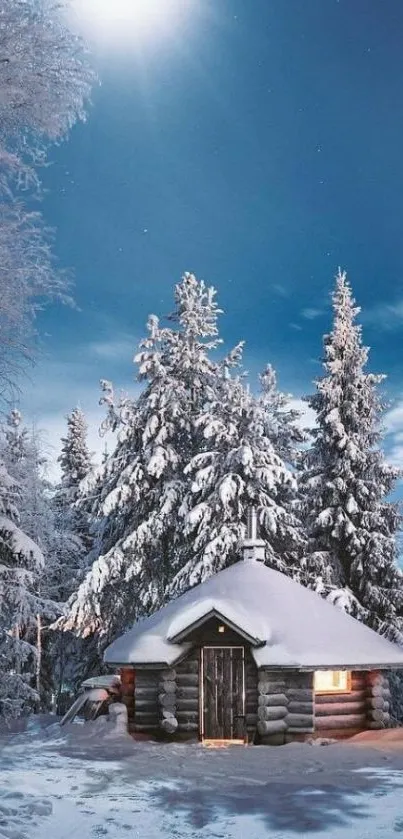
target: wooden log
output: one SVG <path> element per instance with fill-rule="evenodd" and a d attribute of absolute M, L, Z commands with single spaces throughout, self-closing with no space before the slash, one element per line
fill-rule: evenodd
<path fill-rule="evenodd" d="M 160 682 L 159 686 L 162 691 L 167 694 L 175 694 L 176 692 L 176 683 L 175 681 L 171 681 L 165 680 L 167 681 Z"/>
<path fill-rule="evenodd" d="M 371 686 L 368 690 L 368 695 L 373 697 L 377 696 L 381 696 L 388 700 L 390 699 L 390 692 L 389 688 L 383 688 L 385 687 L 374 685 L 376 686 Z"/>
<path fill-rule="evenodd" d="M 300 727 L 288 727 L 287 730 L 287 734 L 293 735 L 293 734 L 297 735 L 304 734 L 309 734 L 313 733 L 314 729 L 313 719 L 311 724 L 310 726 Z"/>
<path fill-rule="evenodd" d="M 178 720 L 174 717 L 169 718 L 165 718 L 161 720 L 161 728 L 165 733 L 170 734 L 174 734 L 178 727 Z"/>
<path fill-rule="evenodd" d="M 278 734 L 287 730 L 287 723 L 282 719 L 280 720 L 270 720 L 272 721 L 259 720 L 257 724 L 257 728 L 260 735 Z"/>
<path fill-rule="evenodd" d="M 152 672 L 144 671 L 136 671 L 136 683 L 141 687 L 146 687 L 150 686 L 155 685 L 160 681 L 160 675 L 159 671 L 150 671 Z"/>
<path fill-rule="evenodd" d="M 381 672 L 377 671 L 369 671 L 367 674 L 367 684 L 371 685 L 382 686 L 388 686 L 388 679 Z"/>
<path fill-rule="evenodd" d="M 187 659 L 179 665 L 177 665 L 175 669 L 176 671 L 176 677 L 183 675 L 190 674 L 199 674 L 199 663 L 198 659 Z"/>
<path fill-rule="evenodd" d="M 309 714 L 304 714 L 288 713 L 286 718 L 287 726 L 294 728 L 304 727 L 308 727 L 313 724 L 313 715 Z"/>
<path fill-rule="evenodd" d="M 285 694 L 272 694 L 270 695 L 259 695 L 257 703 L 260 706 L 281 706 L 285 707 L 288 705 L 289 701 Z"/>
<path fill-rule="evenodd" d="M 261 737 L 261 744 L 267 746 L 280 746 L 284 744 L 285 740 L 285 732 L 279 733 Z"/>
<path fill-rule="evenodd" d="M 178 720 L 178 731 L 185 732 L 198 732 L 199 730 L 199 724 L 197 720 L 197 722 L 183 721 Z"/>
<path fill-rule="evenodd" d="M 286 682 L 274 682 L 263 681 L 259 680 L 258 685 L 258 694 L 263 695 L 270 695 L 278 693 L 285 693 L 286 687 Z"/>
<path fill-rule="evenodd" d="M 290 701 L 288 705 L 288 711 L 291 713 L 303 714 L 307 714 L 313 717 L 314 711 L 314 706 L 313 702 Z"/>
<path fill-rule="evenodd" d="M 141 711 L 145 711 L 150 709 L 150 707 L 156 707 L 156 705 L 155 701 L 150 702 L 148 699 L 139 699 L 135 698 L 134 703 L 136 710 Z"/>
<path fill-rule="evenodd" d="M 179 710 L 178 708 L 175 715 L 180 722 L 193 722 L 198 721 L 199 714 L 195 711 L 187 710 Z"/>
<path fill-rule="evenodd" d="M 375 709 L 370 712 L 369 719 L 373 721 L 385 723 L 386 728 L 389 724 L 390 720 L 390 714 L 381 710 Z"/>
<path fill-rule="evenodd" d="M 199 686 L 199 675 L 197 674 L 188 673 L 184 674 L 178 673 L 176 681 L 178 687 L 193 686 Z"/>
<path fill-rule="evenodd" d="M 151 725 L 158 724 L 159 720 L 158 719 L 158 715 L 154 713 L 150 712 L 136 712 L 135 717 L 135 725 L 139 724 L 146 725 Z"/>
<path fill-rule="evenodd" d="M 257 725 L 258 717 L 256 713 L 247 713 L 245 718 L 246 720 L 246 725 L 249 727 L 255 726 Z"/>
<path fill-rule="evenodd" d="M 176 704 L 177 709 L 185 711 L 186 710 L 193 710 L 197 713 L 198 707 L 198 701 L 194 699 L 180 698 L 177 697 Z"/>
<path fill-rule="evenodd" d="M 349 714 L 342 716 L 340 715 L 320 717 L 315 717 L 315 726 L 316 730 L 338 728 L 336 729 L 357 728 L 364 730 L 366 727 L 367 719 L 365 714 Z"/>
<path fill-rule="evenodd" d="M 313 732 L 312 736 L 317 737 L 335 739 L 340 740 L 350 738 L 368 728 L 367 724 L 364 728 L 361 726 L 357 728 L 333 729 L 325 729 L 318 731 Z"/>
<path fill-rule="evenodd" d="M 367 695 L 366 689 L 361 690 L 355 690 L 348 693 L 324 694 L 315 693 L 315 705 L 316 707 L 322 704 L 345 702 L 347 703 L 360 701 L 365 702 Z"/>
<path fill-rule="evenodd" d="M 176 708 L 177 704 L 173 695 L 168 694 L 164 694 L 159 696 L 159 704 L 162 708 L 167 709 L 172 711 Z"/>
<path fill-rule="evenodd" d="M 258 719 L 267 721 L 272 720 L 283 719 L 287 714 L 287 708 L 279 706 L 260 706 L 258 709 Z"/>
<path fill-rule="evenodd" d="M 258 678 L 268 681 L 284 681 L 284 670 L 278 669 L 273 669 L 263 667 L 258 670 Z"/>
<path fill-rule="evenodd" d="M 142 693 L 146 694 L 151 694 L 158 689 L 159 682 L 156 682 L 143 685 L 142 683 L 136 682 L 135 687 L 135 694 L 141 695 Z"/>
<path fill-rule="evenodd" d="M 175 681 L 176 679 L 176 670 L 174 669 L 169 669 L 165 670 L 162 670 L 160 674 L 161 681 Z"/>
<path fill-rule="evenodd" d="M 385 701 L 382 696 L 376 696 L 374 697 L 370 696 L 367 700 L 367 704 L 370 710 L 371 709 L 382 709 L 385 703 Z"/>
<path fill-rule="evenodd" d="M 178 687 L 176 692 L 176 696 L 181 699 L 194 699 L 198 701 L 199 697 L 199 686 L 187 686 L 185 687 Z"/>
<path fill-rule="evenodd" d="M 130 727 L 132 731 L 140 733 L 144 733 L 148 734 L 153 735 L 159 731 L 159 722 L 153 725 L 149 725 L 139 724 L 135 723 L 134 727 Z"/>
<path fill-rule="evenodd" d="M 374 720 L 367 722 L 367 728 L 371 729 L 372 730 L 381 730 L 389 728 L 389 722 L 377 721 L 372 721 Z"/>
<path fill-rule="evenodd" d="M 366 709 L 366 702 L 357 702 L 353 703 L 337 703 L 321 704 L 314 709 L 317 717 L 329 715 L 344 715 L 365 713 Z"/>
<path fill-rule="evenodd" d="M 298 689 L 290 688 L 292 689 L 287 689 L 286 694 L 290 701 L 296 701 L 309 702 L 313 701 L 313 691 L 309 689 Z"/>
<path fill-rule="evenodd" d="M 363 687 L 367 685 L 367 680 L 365 672 L 361 672 L 363 673 L 353 673 L 351 676 L 350 680 L 351 688 L 354 689 L 356 685 Z"/>

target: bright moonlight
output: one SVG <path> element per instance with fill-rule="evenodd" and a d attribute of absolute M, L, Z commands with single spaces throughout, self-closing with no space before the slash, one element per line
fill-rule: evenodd
<path fill-rule="evenodd" d="M 120 39 L 148 40 L 170 34 L 179 22 L 182 12 L 191 5 L 191 0 L 73 0 L 73 9 L 80 28 L 84 29 L 87 35 L 96 37 Z"/>

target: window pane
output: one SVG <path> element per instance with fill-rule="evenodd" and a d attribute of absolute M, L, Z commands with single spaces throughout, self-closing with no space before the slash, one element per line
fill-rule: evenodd
<path fill-rule="evenodd" d="M 348 671 L 317 671 L 314 676 L 314 687 L 316 692 L 341 692 L 348 691 L 349 687 L 348 678 Z"/>

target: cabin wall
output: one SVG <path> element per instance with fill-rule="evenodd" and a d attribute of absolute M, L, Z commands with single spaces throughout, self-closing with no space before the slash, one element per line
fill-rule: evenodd
<path fill-rule="evenodd" d="M 257 730 L 260 742 L 269 745 L 280 745 L 291 740 L 303 738 L 314 731 L 313 674 L 286 670 L 276 670 L 261 668 L 258 674 L 258 717 Z"/>
<path fill-rule="evenodd" d="M 315 694 L 315 728 L 316 736 L 336 738 L 344 738 L 352 736 L 368 727 L 367 712 L 367 673 L 363 671 L 351 671 L 351 690 L 341 693 Z"/>
<path fill-rule="evenodd" d="M 159 693 L 160 675 L 161 671 L 155 670 L 143 670 L 137 669 L 135 672 L 134 695 L 134 718 L 132 723 L 129 722 L 129 730 L 134 732 L 154 734 L 158 734 L 160 723 L 160 707 L 158 699 Z"/>
<path fill-rule="evenodd" d="M 248 739 L 270 745 L 276 745 L 309 737 L 345 738 L 367 729 L 381 729 L 390 726 L 390 691 L 387 677 L 380 671 L 353 671 L 351 675 L 351 690 L 344 693 L 315 694 L 313 686 L 313 673 L 285 670 L 257 669 L 249 648 L 245 645 L 245 714 Z M 197 739 L 200 728 L 200 648 L 195 648 L 175 669 L 155 670 L 135 670 L 126 667 L 121 670 L 122 699 L 128 710 L 129 730 L 157 736 L 164 732 L 182 739 Z"/>
<path fill-rule="evenodd" d="M 388 728 L 391 724 L 390 711 L 390 702 L 391 696 L 388 679 L 381 671 L 371 671 L 366 674 L 367 718 L 367 728 L 376 729 Z"/>
<path fill-rule="evenodd" d="M 249 648 L 245 648 L 245 709 L 246 725 L 248 740 L 253 742 L 255 736 L 258 720 L 258 670 Z"/>
<path fill-rule="evenodd" d="M 189 656 L 176 666 L 176 701 L 178 728 L 178 733 L 182 739 L 197 739 L 199 732 L 199 722 L 200 682 L 199 678 L 200 662 L 200 651 L 196 649 L 189 654 Z"/>

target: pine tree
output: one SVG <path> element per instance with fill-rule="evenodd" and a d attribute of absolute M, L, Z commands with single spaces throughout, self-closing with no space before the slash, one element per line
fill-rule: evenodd
<path fill-rule="evenodd" d="M 214 392 L 217 367 L 209 355 L 219 344 L 217 325 L 218 310 L 214 290 L 187 273 L 175 289 L 175 311 L 169 318 L 170 325 L 162 328 L 156 315 L 148 320 L 148 337 L 142 341 L 135 361 L 139 368 L 138 378 L 145 386 L 137 401 L 124 396 L 115 407 L 112 385 L 103 381 L 104 403 L 109 407 L 109 426 L 118 431 L 118 444 L 86 491 L 94 498 L 93 509 L 99 520 L 99 534 L 95 544 L 98 555 L 87 578 L 70 604 L 70 616 L 66 625 L 83 633 L 100 632 L 107 638 L 164 602 L 169 584 L 175 571 L 183 562 L 187 547 L 177 520 L 188 482 L 183 470 L 198 450 L 199 430 L 196 422 Z"/>
<path fill-rule="evenodd" d="M 260 527 L 260 536 L 266 543 L 266 564 L 293 576 L 297 575 L 300 558 L 304 542 L 302 526 L 296 511 L 296 483 L 290 466 L 295 463 L 297 443 L 303 438 L 296 424 L 298 414 L 289 408 L 288 398 L 277 390 L 276 375 L 269 365 L 261 376 L 262 393 L 257 398 L 245 387 L 242 375 L 230 376 L 230 367 L 240 366 L 242 348 L 241 344 L 222 366 L 222 375 L 217 376 L 215 396 L 198 420 L 198 427 L 201 434 L 200 449 L 185 469 L 191 480 L 181 511 L 184 521 L 184 534 L 191 546 L 190 559 L 180 570 L 171 586 L 172 593 L 178 593 L 200 582 L 238 559 L 240 554 L 240 543 L 245 533 L 247 509 L 252 505 L 257 508 Z"/>
<path fill-rule="evenodd" d="M 18 716 L 37 707 L 39 698 L 35 688 L 36 654 L 35 646 L 26 639 L 36 625 L 37 615 L 43 610 L 43 603 L 37 593 L 37 580 L 43 571 L 44 559 L 39 547 L 19 528 L 20 516 L 18 507 L 21 500 L 21 494 L 17 483 L 8 473 L 4 464 L 0 462 L 0 716 L 7 719 Z"/>
<path fill-rule="evenodd" d="M 35 618 L 35 624 L 25 628 L 24 637 L 36 650 L 35 677 L 37 694 L 42 708 L 49 707 L 51 694 L 59 691 L 61 670 L 66 671 L 67 662 L 62 662 L 67 656 L 65 635 L 59 637 L 50 631 L 50 624 L 62 613 L 63 603 L 71 593 L 81 570 L 84 547 L 78 536 L 68 530 L 69 521 L 64 521 L 59 509 L 55 511 L 53 503 L 53 489 L 46 477 L 46 460 L 43 455 L 40 437 L 36 429 L 29 430 L 23 426 L 19 411 L 13 410 L 7 419 L 2 447 L 2 455 L 9 471 L 18 484 L 19 495 L 20 525 L 26 534 L 39 546 L 43 559 L 43 566 L 33 578 L 32 585 L 40 606 Z"/>
<path fill-rule="evenodd" d="M 357 618 L 390 639 L 403 643 L 403 577 L 397 566 L 396 537 L 400 522 L 400 511 L 396 504 L 387 500 L 396 482 L 399 472 L 387 464 L 381 450 L 383 405 L 378 389 L 384 377 L 366 372 L 368 349 L 362 345 L 361 327 L 355 322 L 360 310 L 356 306 L 345 273 L 339 272 L 333 297 L 334 321 L 332 332 L 324 338 L 325 357 L 324 361 L 325 375 L 316 382 L 316 393 L 307 400 L 317 414 L 317 427 L 313 432 L 313 446 L 304 456 L 300 477 L 300 490 L 303 501 L 302 515 L 307 525 L 309 541 L 306 582 Z"/>
<path fill-rule="evenodd" d="M 76 407 L 67 418 L 67 435 L 62 440 L 61 455 L 57 458 L 61 468 L 61 478 L 54 497 L 54 508 L 61 521 L 62 528 L 76 535 L 84 545 L 84 555 L 90 551 L 92 543 L 90 532 L 90 525 L 85 511 L 78 503 L 80 496 L 80 485 L 92 468 L 92 461 L 87 442 L 87 435 L 88 429 L 85 417 L 80 408 Z"/>

